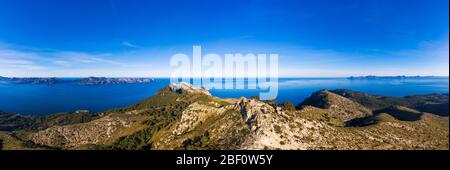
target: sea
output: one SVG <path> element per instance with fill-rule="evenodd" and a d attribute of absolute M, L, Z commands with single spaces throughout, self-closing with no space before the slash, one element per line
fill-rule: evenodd
<path fill-rule="evenodd" d="M 77 110 L 89 110 L 93 112 L 101 112 L 113 108 L 118 108 L 125 107 L 155 95 L 158 90 L 170 84 L 170 78 L 156 78 L 154 82 L 150 83 L 124 84 L 92 85 L 70 84 L 58 84 L 48 85 L 0 83 L 0 110 L 6 112 L 11 112 L 26 115 L 43 115 L 61 112 L 73 112 Z M 323 89 L 348 89 L 376 95 L 395 96 L 400 97 L 414 95 L 437 93 L 449 93 L 449 77 L 419 77 L 417 78 L 409 78 L 367 79 L 331 78 L 278 78 L 278 91 L 276 101 L 279 103 L 286 101 L 290 101 L 296 105 L 308 97 L 314 92 Z M 233 98 L 258 96 L 262 90 L 258 89 L 210 89 L 212 95 L 223 98 Z"/>

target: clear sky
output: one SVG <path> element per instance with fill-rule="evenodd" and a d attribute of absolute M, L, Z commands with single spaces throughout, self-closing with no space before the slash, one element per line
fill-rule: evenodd
<path fill-rule="evenodd" d="M 91 76 L 114 76 L 160 77 L 169 76 L 172 69 L 169 64 L 171 55 L 181 52 L 191 54 L 193 45 L 201 45 L 204 53 L 211 52 L 222 54 L 230 52 L 279 53 L 280 76 L 317 77 L 327 77 L 361 75 L 438 75 L 449 76 L 449 0 L 297 0 L 293 1 L 269 0 L 141 0 L 0 0 L 0 76 L 49 76 L 68 77 Z"/>

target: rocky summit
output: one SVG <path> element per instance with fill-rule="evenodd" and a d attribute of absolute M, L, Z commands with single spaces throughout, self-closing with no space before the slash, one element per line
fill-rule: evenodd
<path fill-rule="evenodd" d="M 210 96 L 211 95 L 207 89 L 202 88 L 198 88 L 190 84 L 183 82 L 182 82 L 178 84 L 177 83 L 173 83 L 169 85 L 169 88 L 174 92 L 182 94 L 189 93 L 196 93 L 208 95 Z"/>
<path fill-rule="evenodd" d="M 3 149 L 122 149 L 128 150 L 149 149 L 167 150 L 240 149 L 248 149 L 339 150 L 363 150 L 435 149 L 449 149 L 448 94 L 434 94 L 399 98 L 371 95 L 343 89 L 333 90 L 321 90 L 313 94 L 295 107 L 285 103 L 281 104 L 242 97 L 237 99 L 223 99 L 212 96 L 207 89 L 198 88 L 186 83 L 170 85 L 160 90 L 156 95 L 125 108 L 113 109 L 100 113 L 93 114 L 88 112 L 71 113 L 42 117 L 25 117 L 9 113 L 0 113 L 0 139 Z"/>

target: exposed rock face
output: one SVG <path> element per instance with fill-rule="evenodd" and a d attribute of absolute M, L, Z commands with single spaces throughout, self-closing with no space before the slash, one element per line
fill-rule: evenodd
<path fill-rule="evenodd" d="M 329 117 L 340 121 L 342 122 L 336 125 L 345 125 L 345 122 L 349 121 L 353 119 L 367 117 L 372 115 L 372 111 L 366 108 L 360 104 L 352 101 L 346 98 L 326 90 L 322 90 L 312 94 L 309 98 L 305 99 L 297 108 L 301 108 L 307 105 L 316 107 L 327 110 Z"/>
<path fill-rule="evenodd" d="M 194 87 L 194 86 L 184 82 L 182 82 L 178 84 L 174 83 L 170 84 L 169 87 L 171 90 L 172 91 L 180 94 L 184 94 L 189 93 L 193 94 L 197 93 L 204 94 L 211 96 L 211 95 L 207 89 Z"/>
<path fill-rule="evenodd" d="M 295 141 L 296 131 L 290 127 L 289 121 L 295 121 L 290 114 L 279 107 L 274 107 L 268 104 L 258 100 L 254 99 L 250 100 L 245 98 L 241 98 L 235 105 L 234 109 L 238 110 L 241 114 L 251 133 L 249 133 L 240 145 L 240 149 L 260 149 L 269 148 L 290 149 L 294 149 L 303 148 L 300 144 Z"/>
<path fill-rule="evenodd" d="M 182 113 L 182 116 L 180 122 L 175 129 L 172 134 L 179 135 L 183 134 L 192 130 L 200 124 L 206 121 L 209 117 L 213 116 L 217 116 L 224 113 L 227 109 L 225 108 L 220 108 L 220 105 L 214 102 L 209 104 L 213 104 L 212 105 L 200 104 L 196 102 L 187 107 Z"/>
<path fill-rule="evenodd" d="M 262 117 L 263 114 L 273 114 L 275 113 L 275 109 L 271 106 L 263 102 L 253 99 L 250 100 L 244 97 L 243 97 L 235 104 L 234 109 L 238 110 L 241 114 L 242 115 L 244 120 L 251 130 L 255 130 L 259 128 L 261 126 L 260 122 L 258 122 L 259 117 Z"/>

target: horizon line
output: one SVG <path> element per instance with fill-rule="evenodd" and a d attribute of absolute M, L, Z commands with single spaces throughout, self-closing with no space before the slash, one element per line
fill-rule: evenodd
<path fill-rule="evenodd" d="M 356 77 L 354 78 L 363 77 L 444 77 L 449 78 L 450 76 L 448 75 L 365 75 L 361 76 L 285 76 L 271 77 L 269 76 L 264 78 L 347 78 Z M 86 78 L 90 77 L 103 78 L 166 78 L 170 79 L 172 77 L 162 76 L 74 76 L 22 76 L 1 76 L 0 74 L 0 77 L 9 78 Z M 223 78 L 221 79 L 228 78 L 261 78 L 259 77 L 244 77 L 238 76 L 240 77 L 179 77 L 180 79 L 185 78 L 195 79 L 202 78 Z"/>

